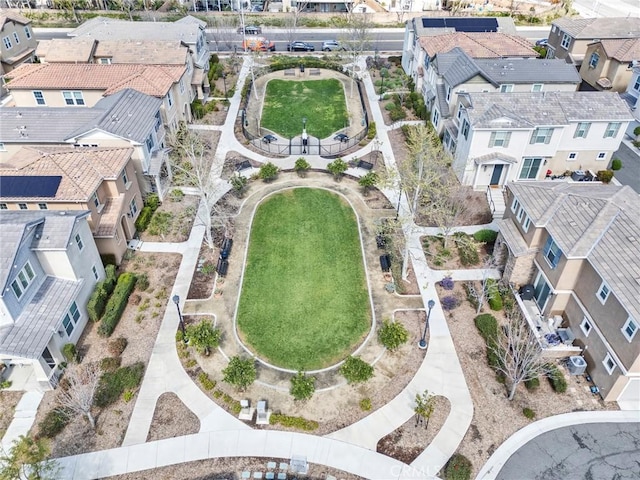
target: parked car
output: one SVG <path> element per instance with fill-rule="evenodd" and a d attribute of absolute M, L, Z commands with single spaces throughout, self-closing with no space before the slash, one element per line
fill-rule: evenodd
<path fill-rule="evenodd" d="M 340 133 L 334 136 L 334 140 L 337 140 L 341 142 L 348 142 L 349 138 L 348 135 L 344 134 L 345 133 Z"/>
<path fill-rule="evenodd" d="M 263 37 L 247 37 L 243 42 L 242 46 L 243 50 L 247 50 L 256 52 L 259 51 L 276 51 L 275 42 L 270 41 Z"/>
<path fill-rule="evenodd" d="M 329 52 L 335 50 L 345 50 L 345 49 L 338 41 L 334 40 L 327 40 L 329 41 L 324 41 L 322 44 L 322 51 Z"/>
<path fill-rule="evenodd" d="M 306 42 L 299 41 L 295 41 L 290 44 L 287 45 L 287 51 L 315 51 L 315 47 L 311 44 Z"/>
<path fill-rule="evenodd" d="M 277 141 L 277 137 L 271 134 L 266 134 L 262 139 L 263 142 L 266 143 L 271 143 Z"/>
<path fill-rule="evenodd" d="M 244 33 L 248 35 L 260 35 L 262 32 L 261 28 L 257 26 L 245 26 L 244 29 Z M 242 26 L 237 29 L 237 33 L 242 34 L 243 32 Z"/>
<path fill-rule="evenodd" d="M 545 47 L 545 49 L 548 45 L 548 39 L 541 39 L 536 41 L 536 46 Z"/>

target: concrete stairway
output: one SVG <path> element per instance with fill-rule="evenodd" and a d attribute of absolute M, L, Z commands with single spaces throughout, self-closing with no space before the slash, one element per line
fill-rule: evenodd
<path fill-rule="evenodd" d="M 488 186 L 486 192 L 487 198 L 494 220 L 497 220 L 502 218 L 506 209 L 505 201 L 502 186 Z"/>

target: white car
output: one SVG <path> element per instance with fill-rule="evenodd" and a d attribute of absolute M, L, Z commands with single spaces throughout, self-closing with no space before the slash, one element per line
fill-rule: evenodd
<path fill-rule="evenodd" d="M 324 41 L 322 45 L 322 51 L 329 52 L 335 50 L 345 50 L 345 49 L 338 41 L 334 40 L 330 40 L 328 41 Z"/>

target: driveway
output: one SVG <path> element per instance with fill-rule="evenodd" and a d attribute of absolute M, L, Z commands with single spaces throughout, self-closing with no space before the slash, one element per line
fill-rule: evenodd
<path fill-rule="evenodd" d="M 622 184 L 631 186 L 637 193 L 640 193 L 640 150 L 630 147 L 625 143 L 621 143 L 619 150 L 614 153 L 613 158 L 619 158 L 622 162 L 622 169 L 615 172 L 615 179 Z"/>
<path fill-rule="evenodd" d="M 564 427 L 541 434 L 518 449 L 507 461 L 497 476 L 497 480 L 595 480 L 599 479 L 634 480 L 640 478 L 640 423 L 588 423 Z"/>

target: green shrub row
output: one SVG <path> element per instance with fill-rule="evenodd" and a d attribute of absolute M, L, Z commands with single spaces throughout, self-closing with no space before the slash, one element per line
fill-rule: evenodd
<path fill-rule="evenodd" d="M 481 229 L 473 234 L 474 239 L 479 242 L 486 243 L 491 243 L 495 242 L 497 238 L 498 232 L 488 229 Z"/>
<path fill-rule="evenodd" d="M 376 124 L 374 121 L 370 121 L 368 126 L 367 139 L 371 140 L 371 139 L 375 138 L 377 134 L 377 129 Z"/>
<path fill-rule="evenodd" d="M 110 336 L 113 332 L 119 321 L 128 301 L 129 296 L 135 286 L 136 278 L 135 274 L 127 272 L 120 275 L 115 289 L 106 306 L 104 315 L 98 329 L 98 333 L 103 336 Z"/>
<path fill-rule="evenodd" d="M 38 427 L 39 435 L 48 438 L 52 438 L 62 431 L 66 425 L 70 422 L 70 416 L 63 408 L 54 408 L 48 412 L 44 418 L 39 422 Z"/>
<path fill-rule="evenodd" d="M 486 342 L 493 342 L 497 339 L 498 333 L 498 324 L 496 319 L 493 315 L 489 314 L 482 314 L 475 317 L 474 322 L 480 334 Z"/>
<path fill-rule="evenodd" d="M 105 268 L 105 279 L 97 283 L 87 305 L 88 315 L 92 321 L 98 321 L 102 316 L 107 302 L 115 287 L 117 280 L 117 275 L 115 265 L 109 263 Z"/>
<path fill-rule="evenodd" d="M 565 393 L 567 389 L 567 383 L 563 373 L 554 365 L 549 365 L 547 371 L 547 377 L 550 383 L 553 390 L 558 393 Z"/>
<path fill-rule="evenodd" d="M 305 431 L 315 431 L 318 427 L 318 422 L 311 420 L 306 419 L 302 417 L 291 416 L 280 414 L 273 413 L 270 417 L 270 424 L 274 425 L 278 424 L 287 427 L 294 428 Z"/>
<path fill-rule="evenodd" d="M 496 284 L 496 280 L 492 279 L 488 279 L 485 287 L 487 291 L 486 293 L 489 306 L 491 310 L 498 311 L 502 310 L 503 306 L 502 298 Z"/>
<path fill-rule="evenodd" d="M 141 210 L 140 214 L 136 220 L 135 223 L 136 230 L 139 232 L 144 232 L 148 226 L 154 213 L 151 207 L 146 206 Z"/>
<path fill-rule="evenodd" d="M 115 403 L 126 390 L 133 390 L 138 387 L 143 377 L 144 369 L 144 365 L 141 361 L 132 365 L 120 368 L 113 372 L 107 372 L 102 375 L 94 400 L 95 405 L 102 408 Z"/>
<path fill-rule="evenodd" d="M 205 390 L 209 391 L 214 389 L 217 383 L 215 380 L 210 379 L 208 374 L 205 372 L 201 372 L 198 377 L 198 379 L 202 385 Z"/>

